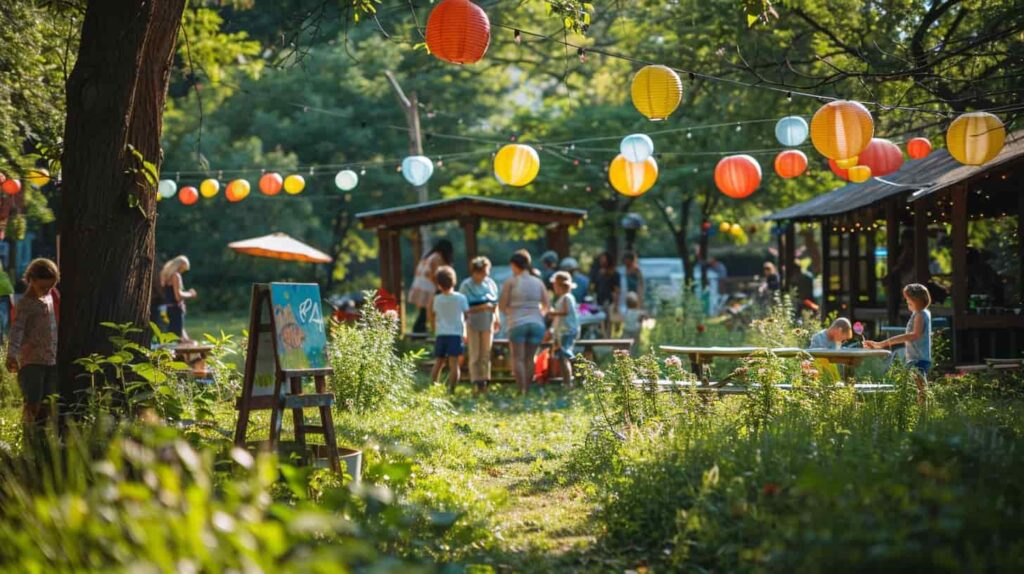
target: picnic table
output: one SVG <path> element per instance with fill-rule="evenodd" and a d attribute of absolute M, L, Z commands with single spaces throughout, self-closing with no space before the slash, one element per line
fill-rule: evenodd
<path fill-rule="evenodd" d="M 215 346 L 195 343 L 182 343 L 174 346 L 171 349 L 174 355 L 175 359 L 189 364 L 193 376 L 201 378 L 209 377 L 210 372 L 206 365 L 206 360 Z"/>
<path fill-rule="evenodd" d="M 663 352 L 689 355 L 692 372 L 698 375 L 703 386 L 711 385 L 710 378 L 711 365 L 715 358 L 744 358 L 769 351 L 779 357 L 788 358 L 807 355 L 813 358 L 826 360 L 833 364 L 844 365 L 846 369 L 846 380 L 854 381 L 855 369 L 867 358 L 889 358 L 891 354 L 888 350 L 854 348 L 837 350 L 815 349 L 803 349 L 792 347 L 771 348 L 763 347 L 697 347 L 662 345 L 658 349 Z"/>

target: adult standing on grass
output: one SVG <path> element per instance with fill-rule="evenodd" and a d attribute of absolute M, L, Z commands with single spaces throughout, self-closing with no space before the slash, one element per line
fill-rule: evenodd
<path fill-rule="evenodd" d="M 420 259 L 417 265 L 414 278 L 408 294 L 408 301 L 420 310 L 413 327 L 413 333 L 427 333 L 428 310 L 431 309 L 433 299 L 438 290 L 435 281 L 437 270 L 443 266 L 451 266 L 453 258 L 453 245 L 446 238 L 437 241 L 432 249 Z"/>
<path fill-rule="evenodd" d="M 524 248 L 515 252 L 509 260 L 513 276 L 504 282 L 499 302 L 499 308 L 506 316 L 508 322 L 512 364 L 512 369 L 520 393 L 526 395 L 535 370 L 535 357 L 546 331 L 544 316 L 548 312 L 549 302 L 546 286 L 533 272 L 530 255 Z"/>
<path fill-rule="evenodd" d="M 17 304 L 6 361 L 8 371 L 18 373 L 18 380 L 23 396 L 23 422 L 28 430 L 47 420 L 48 412 L 43 407 L 43 401 L 48 397 L 57 393 L 57 314 L 54 287 L 59 280 L 59 272 L 55 263 L 47 259 L 36 259 L 31 262 L 25 272 L 24 279 L 27 285 L 26 291 Z"/>
<path fill-rule="evenodd" d="M 186 299 L 194 299 L 197 294 L 195 289 L 184 290 L 182 274 L 190 270 L 190 261 L 186 256 L 180 255 L 168 261 L 163 267 L 160 274 L 160 283 L 168 318 L 168 332 L 174 333 L 183 341 L 190 341 L 184 326 L 186 311 Z"/>

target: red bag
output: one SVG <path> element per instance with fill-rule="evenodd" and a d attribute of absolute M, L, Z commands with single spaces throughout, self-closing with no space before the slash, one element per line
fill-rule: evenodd
<path fill-rule="evenodd" d="M 546 383 L 550 374 L 550 355 L 548 350 L 544 348 L 536 357 L 534 379 L 538 383 Z"/>

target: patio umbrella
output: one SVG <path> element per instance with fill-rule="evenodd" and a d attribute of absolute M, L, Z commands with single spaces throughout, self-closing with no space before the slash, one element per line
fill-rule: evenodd
<path fill-rule="evenodd" d="M 283 233 L 274 233 L 265 236 L 229 243 L 228 247 L 234 251 L 260 257 L 303 262 L 318 263 L 332 263 L 332 257 Z"/>

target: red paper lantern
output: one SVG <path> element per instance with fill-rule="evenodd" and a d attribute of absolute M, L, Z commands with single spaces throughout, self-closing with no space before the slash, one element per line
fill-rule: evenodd
<path fill-rule="evenodd" d="M 277 195 L 281 191 L 283 184 L 283 180 L 280 174 L 271 172 L 263 175 L 260 179 L 258 185 L 261 192 L 266 195 L 271 196 Z"/>
<path fill-rule="evenodd" d="M 808 165 L 808 160 L 805 154 L 798 150 L 785 150 L 777 155 L 774 163 L 775 171 L 780 177 L 788 179 L 796 177 L 804 173 Z"/>
<path fill-rule="evenodd" d="M 873 176 L 884 176 L 896 172 L 901 168 L 904 161 L 902 152 L 897 145 L 888 140 L 878 138 L 874 138 L 868 146 L 858 157 L 858 165 L 869 167 Z M 848 181 L 850 180 L 848 171 L 839 167 L 834 160 L 830 159 L 829 165 L 833 172 L 841 178 Z"/>
<path fill-rule="evenodd" d="M 703 231 L 709 231 L 711 227 L 711 223 L 708 221 L 704 221 L 701 225 Z"/>
<path fill-rule="evenodd" d="M 723 194 L 736 199 L 742 199 L 752 194 L 760 184 L 762 176 L 761 167 L 753 157 L 743 154 L 724 157 L 715 168 L 714 177 L 716 185 Z"/>
<path fill-rule="evenodd" d="M 917 137 L 908 141 L 907 146 L 907 152 L 911 159 L 922 159 L 928 156 L 932 150 L 932 145 L 928 139 L 923 137 Z"/>
<path fill-rule="evenodd" d="M 16 179 L 6 179 L 0 186 L 5 194 L 10 195 L 14 195 L 18 194 L 21 190 L 22 186 L 20 181 Z"/>
<path fill-rule="evenodd" d="M 178 197 L 181 203 L 185 205 L 193 205 L 199 200 L 199 192 L 195 187 L 187 186 L 180 189 L 178 193 Z"/>
<path fill-rule="evenodd" d="M 432 10 L 427 22 L 426 33 L 426 44 L 432 54 L 444 61 L 457 64 L 470 64 L 479 61 L 487 51 L 490 39 L 490 24 L 486 13 L 478 6 L 467 0 L 443 0 Z"/>

